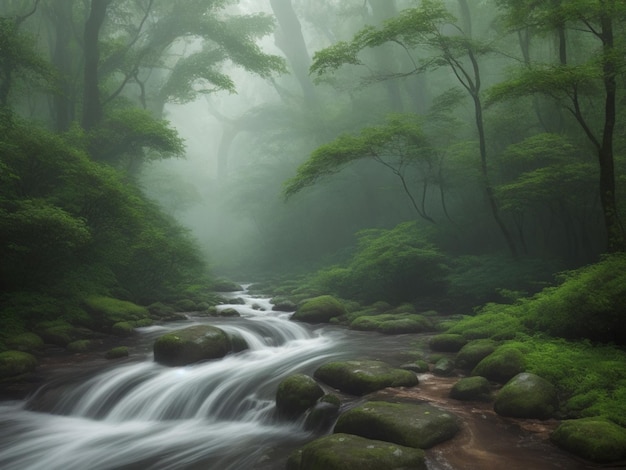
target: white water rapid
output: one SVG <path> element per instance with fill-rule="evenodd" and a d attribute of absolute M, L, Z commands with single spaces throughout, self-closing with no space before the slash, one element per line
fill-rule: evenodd
<path fill-rule="evenodd" d="M 288 314 L 272 312 L 269 299 L 252 298 L 244 293 L 237 293 L 247 304 L 220 306 L 236 308 L 243 316 L 233 319 L 205 320 L 226 330 L 235 331 L 246 339 L 250 349 L 221 359 L 188 366 L 171 368 L 156 364 L 150 355 L 140 362 L 129 362 L 109 368 L 77 385 L 66 388 L 49 412 L 32 411 L 29 401 L 0 403 L 0 468 L 6 470 L 198 469 L 233 470 L 251 469 L 268 457 L 274 447 L 296 445 L 311 438 L 300 423 L 279 422 L 274 415 L 274 398 L 278 383 L 289 374 L 303 371 L 310 372 L 319 364 L 341 354 L 341 334 L 323 329 L 315 330 L 288 320 Z M 140 335 L 147 341 L 171 329 L 189 326 L 187 322 L 165 327 L 152 327 L 141 330 Z"/>

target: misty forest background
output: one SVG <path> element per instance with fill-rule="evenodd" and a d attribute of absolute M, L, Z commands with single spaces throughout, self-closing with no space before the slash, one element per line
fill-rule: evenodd
<path fill-rule="evenodd" d="M 91 327 L 106 326 L 95 316 L 110 299 L 138 304 L 216 303 L 222 277 L 243 281 L 293 281 L 302 288 L 360 302 L 409 302 L 445 313 L 473 314 L 475 308 L 488 302 L 527 308 L 532 294 L 535 307 L 526 323 L 558 337 L 626 343 L 626 266 L 624 229 L 618 214 L 624 214 L 626 171 L 626 5 L 621 1 L 433 0 L 176 0 L 4 0 L 0 5 L 0 347 L 8 350 L 12 336 L 60 321 Z"/>

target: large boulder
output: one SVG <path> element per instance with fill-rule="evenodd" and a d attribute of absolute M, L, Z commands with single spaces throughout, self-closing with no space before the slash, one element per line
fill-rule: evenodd
<path fill-rule="evenodd" d="M 302 304 L 291 317 L 292 320 L 310 323 L 324 323 L 328 322 L 333 318 L 346 314 L 346 310 L 343 304 L 329 294 L 309 299 Z"/>
<path fill-rule="evenodd" d="M 216 327 L 208 325 L 196 325 L 159 336 L 154 343 L 153 349 L 155 361 L 168 366 L 181 366 L 205 360 L 220 358 L 233 351 L 233 344 L 227 333 Z"/>
<path fill-rule="evenodd" d="M 504 346 L 497 349 L 497 350 L 480 361 L 472 371 L 472 376 L 481 376 L 498 383 L 505 383 L 518 374 L 524 372 L 525 368 L 525 361 L 522 353 L 517 349 Z"/>
<path fill-rule="evenodd" d="M 324 395 L 324 391 L 313 378 L 303 374 L 295 374 L 281 381 L 278 387 L 276 395 L 276 406 L 278 414 L 283 417 L 290 418 L 295 418 L 302 414 L 308 409 L 313 407 L 320 398 Z"/>
<path fill-rule="evenodd" d="M 412 371 L 394 368 L 385 362 L 368 360 L 359 361 L 353 360 L 328 363 L 318 368 L 314 374 L 315 378 L 343 392 L 359 396 L 389 387 L 414 386 L 418 384 L 417 376 Z"/>
<path fill-rule="evenodd" d="M 446 333 L 433 336 L 429 341 L 429 346 L 431 350 L 439 352 L 450 352 L 457 353 L 461 348 L 467 344 L 467 340 L 463 336 L 459 334 L 444 334 Z"/>
<path fill-rule="evenodd" d="M 395 403 L 384 402 L 367 402 L 344 413 L 340 416 L 335 426 L 334 432 L 353 434 L 367 438 L 385 441 L 409 447 L 426 449 L 454 437 L 460 429 L 457 418 L 453 415 L 427 404 Z"/>
<path fill-rule="evenodd" d="M 349 434 L 333 434 L 313 441 L 291 455 L 286 466 L 287 470 L 422 470 L 426 470 L 425 456 L 422 450 L 376 440 L 372 440 Z"/>
<path fill-rule="evenodd" d="M 520 373 L 507 382 L 497 395 L 494 404 L 494 410 L 500 415 L 504 416 L 528 419 L 547 419 L 553 416 L 558 407 L 558 400 L 556 388 L 548 381 L 534 374 L 528 373 Z"/>
<path fill-rule="evenodd" d="M 595 462 L 602 463 L 614 462 L 626 459 L 626 429 L 608 420 L 596 417 L 563 421 L 551 436 L 551 440 L 558 446 L 565 450 L 585 459 Z"/>

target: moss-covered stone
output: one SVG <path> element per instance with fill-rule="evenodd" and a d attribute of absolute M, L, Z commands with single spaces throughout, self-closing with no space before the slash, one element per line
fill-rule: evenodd
<path fill-rule="evenodd" d="M 0 379 L 17 376 L 34 371 L 38 365 L 37 359 L 32 355 L 26 352 L 10 350 L 0 353 Z"/>
<path fill-rule="evenodd" d="M 78 329 L 68 323 L 61 321 L 56 321 L 52 322 L 43 322 L 38 324 L 35 328 L 35 330 L 45 343 L 65 347 L 73 341 L 81 339 Z"/>
<path fill-rule="evenodd" d="M 563 421 L 551 435 L 552 442 L 565 450 L 590 461 L 601 463 L 617 462 L 626 458 L 626 429 L 605 419 L 593 417 Z"/>
<path fill-rule="evenodd" d="M 123 358 L 129 356 L 129 352 L 128 348 L 124 346 L 119 346 L 121 347 L 116 347 L 109 350 L 105 353 L 105 358 L 110 360 L 115 359 Z"/>
<path fill-rule="evenodd" d="M 448 377 L 454 375 L 455 367 L 454 361 L 449 358 L 441 358 L 435 363 L 431 371 L 436 375 L 444 377 Z"/>
<path fill-rule="evenodd" d="M 180 312 L 190 312 L 197 311 L 198 309 L 196 302 L 190 299 L 182 299 L 178 301 L 177 301 L 175 305 L 176 309 Z"/>
<path fill-rule="evenodd" d="M 507 382 L 497 395 L 494 404 L 494 410 L 499 414 L 503 416 L 513 417 L 527 419 L 547 419 L 553 416 L 558 407 L 558 399 L 556 389 L 551 383 L 540 377 L 534 374 L 526 373 L 520 373 Z"/>
<path fill-rule="evenodd" d="M 429 341 L 429 346 L 431 350 L 439 352 L 458 352 L 461 348 L 467 344 L 467 340 L 463 336 L 459 334 L 440 334 L 432 337 Z"/>
<path fill-rule="evenodd" d="M 480 361 L 472 371 L 472 375 L 482 376 L 492 381 L 500 383 L 505 383 L 518 374 L 525 370 L 525 363 L 523 355 L 519 350 L 505 346 L 501 346 L 494 352 Z"/>
<path fill-rule="evenodd" d="M 313 441 L 291 455 L 286 466 L 287 470 L 422 470 L 426 470 L 425 456 L 422 450 L 376 440 L 366 439 L 358 436 L 347 434 L 333 434 Z"/>
<path fill-rule="evenodd" d="M 217 292 L 235 292 L 242 291 L 243 287 L 239 284 L 229 280 L 225 279 L 216 279 L 212 284 L 213 290 Z"/>
<path fill-rule="evenodd" d="M 295 374 L 281 381 L 278 387 L 276 395 L 276 406 L 279 416 L 287 418 L 295 418 L 301 415 L 308 409 L 314 406 L 320 398 L 324 395 L 324 391 L 313 378 L 303 374 Z"/>
<path fill-rule="evenodd" d="M 42 338 L 38 335 L 34 333 L 30 332 L 26 332 L 7 338 L 5 341 L 7 348 L 12 350 L 26 352 L 31 352 L 36 351 L 42 348 L 44 344 Z"/>
<path fill-rule="evenodd" d="M 409 447 L 426 449 L 445 441 L 455 436 L 459 430 L 458 419 L 453 415 L 427 404 L 375 402 L 367 402 L 342 414 L 335 425 L 335 432 L 353 434 L 368 438 L 390 442 Z"/>
<path fill-rule="evenodd" d="M 418 384 L 418 380 L 415 374 L 407 370 L 394 368 L 388 364 L 380 361 L 360 361 L 333 362 L 326 364 L 318 368 L 314 374 L 315 378 L 327 384 L 344 392 L 361 396 L 387 387 L 414 386 Z"/>
<path fill-rule="evenodd" d="M 273 303 L 272 310 L 276 311 L 287 312 L 293 312 L 297 309 L 297 305 L 291 300 L 287 298 L 283 297 L 277 297 L 272 299 L 271 303 Z"/>
<path fill-rule="evenodd" d="M 120 322 L 133 322 L 144 318 L 148 318 L 150 313 L 148 309 L 130 302 L 104 296 L 91 296 L 84 299 L 83 303 L 86 309 L 94 320 L 96 328 L 106 329 L 110 328 L 113 324 Z"/>
<path fill-rule="evenodd" d="M 91 349 L 92 345 L 93 344 L 91 340 L 78 340 L 72 342 L 68 344 L 66 348 L 69 352 L 76 353 L 83 353 Z"/>
<path fill-rule="evenodd" d="M 489 399 L 491 388 L 490 382 L 486 378 L 478 376 L 463 378 L 454 384 L 450 391 L 450 397 L 457 400 L 470 401 L 480 401 Z"/>
<path fill-rule="evenodd" d="M 204 360 L 220 358 L 232 351 L 232 345 L 229 337 L 222 329 L 208 325 L 196 325 L 163 335 L 155 340 L 153 348 L 155 361 L 168 366 L 181 366 Z"/>
<path fill-rule="evenodd" d="M 455 363 L 458 368 L 467 370 L 471 370 L 482 360 L 494 352 L 498 348 L 498 343 L 491 339 L 477 339 L 465 344 L 458 352 L 455 359 Z"/>
<path fill-rule="evenodd" d="M 374 331 L 386 334 L 397 334 L 420 333 L 433 330 L 433 324 L 431 320 L 422 315 L 404 313 L 392 314 L 384 314 L 365 316 L 360 316 L 354 319 L 350 324 L 351 329 L 362 331 Z"/>
<path fill-rule="evenodd" d="M 131 323 L 127 322 L 116 322 L 111 328 L 111 333 L 116 336 L 123 337 L 128 337 L 132 336 L 135 332 L 134 327 Z"/>
<path fill-rule="evenodd" d="M 325 295 L 313 298 L 306 301 L 298 308 L 291 318 L 292 320 L 310 323 L 322 323 L 329 322 L 333 317 L 337 317 L 346 314 L 346 309 L 340 301 L 329 295 Z"/>
<path fill-rule="evenodd" d="M 430 366 L 426 361 L 422 360 L 417 360 L 411 363 L 404 364 L 399 368 L 417 373 L 425 373 L 430 371 Z"/>
<path fill-rule="evenodd" d="M 217 316 L 224 317 L 240 317 L 240 314 L 236 309 L 232 308 L 224 308 L 226 309 L 218 310 L 217 312 Z"/>

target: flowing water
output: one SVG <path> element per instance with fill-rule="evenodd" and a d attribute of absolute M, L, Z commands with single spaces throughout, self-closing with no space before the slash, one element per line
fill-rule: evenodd
<path fill-rule="evenodd" d="M 4 470 L 203 469 L 225 470 L 283 469 L 287 453 L 317 436 L 305 431 L 302 422 L 290 423 L 277 420 L 274 411 L 274 399 L 278 383 L 292 373 L 309 373 L 328 360 L 367 357 L 385 360 L 406 350 L 416 339 L 410 335 L 393 337 L 348 331 L 330 326 L 312 327 L 288 321 L 288 314 L 271 311 L 269 300 L 237 293 L 246 300 L 246 305 L 225 305 L 220 308 L 234 307 L 242 314 L 240 318 L 216 319 L 191 318 L 193 322 L 207 322 L 243 336 L 251 348 L 221 359 L 183 367 L 170 368 L 155 364 L 149 350 L 154 338 L 168 331 L 190 325 L 189 322 L 141 329 L 137 351 L 147 350 L 145 354 L 134 354 L 135 359 L 99 370 L 73 375 L 65 380 L 51 383 L 26 401 L 0 403 L 0 468 Z M 542 459 L 544 447 L 533 450 L 546 465 L 529 467 L 537 470 L 587 468 L 556 452 L 557 457 Z M 429 466 L 432 470 L 474 468 L 454 463 L 439 452 L 430 455 Z M 531 440 L 522 437 L 511 444 L 519 455 L 528 455 Z"/>

